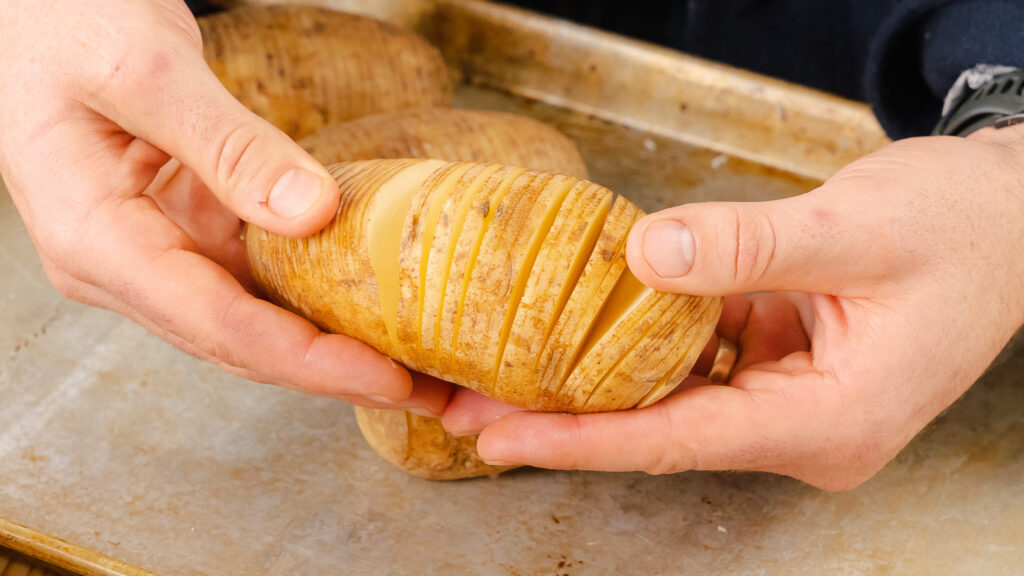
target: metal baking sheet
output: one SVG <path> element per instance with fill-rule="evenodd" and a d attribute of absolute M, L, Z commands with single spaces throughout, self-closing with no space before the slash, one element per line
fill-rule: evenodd
<path fill-rule="evenodd" d="M 1024 550 L 1024 356 L 1019 353 L 994 369 L 875 478 L 855 491 L 832 495 L 783 477 L 749 473 L 688 473 L 666 476 L 520 470 L 492 479 L 437 484 L 408 476 L 378 458 L 362 441 L 348 405 L 236 379 L 178 351 L 119 316 L 66 301 L 49 284 L 6 192 L 0 204 L 0 517 L 121 561 L 104 574 L 132 573 L 130 565 L 161 575 L 528 574 L 1016 574 Z M 576 139 L 596 180 L 637 200 L 647 211 L 687 201 L 776 198 L 808 191 L 840 166 L 886 142 L 866 107 L 648 45 L 501 6 L 472 1 L 354 0 L 318 4 L 364 12 L 416 30 L 440 46 L 459 81 L 457 105 L 517 111 L 545 120 Z M 27 536 L 8 533 L 6 546 L 26 546 Z"/>

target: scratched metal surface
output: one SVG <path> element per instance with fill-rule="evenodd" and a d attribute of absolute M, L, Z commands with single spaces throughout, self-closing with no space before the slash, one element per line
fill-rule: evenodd
<path fill-rule="evenodd" d="M 240 380 L 181 353 L 120 316 L 65 301 L 49 285 L 8 195 L 0 190 L 0 518 L 24 524 L 163 575 L 284 574 L 667 574 L 1018 574 L 1024 544 L 1024 357 L 1020 352 L 992 371 L 872 481 L 849 493 L 826 494 L 791 480 L 766 474 L 690 473 L 660 477 L 637 474 L 576 473 L 522 470 L 491 479 L 438 484 L 409 477 L 378 458 L 361 440 L 349 406 Z M 815 181 L 698 146 L 485 89 L 461 87 L 456 98 L 461 105 L 523 111 L 557 125 L 578 142 L 597 180 L 637 199 L 647 210 L 689 200 L 774 198 L 810 189 Z"/>

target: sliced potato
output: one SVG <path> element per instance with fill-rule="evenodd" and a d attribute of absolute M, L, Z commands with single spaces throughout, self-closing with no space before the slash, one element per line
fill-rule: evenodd
<path fill-rule="evenodd" d="M 593 255 L 597 244 L 616 245 L 608 263 L 615 263 L 629 228 L 621 225 L 622 214 L 640 214 L 624 200 L 616 220 L 604 219 L 601 232 L 552 237 L 550 231 L 571 229 L 564 219 L 592 224 L 591 206 L 612 202 L 611 191 L 573 178 L 526 170 L 495 170 L 489 179 L 463 178 L 472 171 L 493 170 L 473 163 L 450 163 L 434 160 L 375 160 L 331 166 L 345 202 L 334 221 L 320 233 L 305 239 L 283 238 L 250 226 L 245 237 L 253 275 L 275 301 L 305 314 L 327 330 L 356 337 L 412 369 L 445 379 L 524 408 L 549 411 L 594 412 L 629 408 L 669 392 L 689 369 L 712 334 L 721 308 L 719 299 L 654 292 L 617 266 L 618 278 L 609 265 L 600 283 L 584 276 L 573 278 L 581 254 Z M 423 286 L 451 286 L 454 274 L 462 284 L 452 302 L 423 299 L 424 306 L 437 306 L 438 337 L 423 339 L 423 322 L 414 314 L 398 314 L 399 309 L 420 308 L 419 287 L 399 284 L 420 284 L 419 274 L 399 274 L 400 265 L 422 259 L 424 246 L 408 240 L 422 224 L 421 212 L 413 209 L 415 198 L 425 197 L 421 206 L 434 206 L 434 194 L 445 200 L 438 222 L 454 219 L 463 202 L 448 202 L 470 188 L 475 192 L 477 226 L 464 225 L 455 239 L 453 228 L 435 227 L 431 248 L 436 241 L 447 247 L 427 254 L 442 258 L 440 266 L 427 265 Z M 590 293 L 547 308 L 548 318 L 537 315 L 535 305 L 545 297 L 562 301 L 568 287 L 553 279 L 567 275 L 574 286 Z M 544 342 L 537 361 L 532 354 L 504 355 L 510 341 L 515 349 L 530 341 Z M 558 329 L 567 313 L 589 317 L 572 329 Z M 543 352 L 545 348 L 569 352 L 561 358 Z M 552 248 L 548 239 L 570 246 L 565 251 Z M 411 342 L 398 334 L 418 336 Z M 522 300 L 532 286 L 525 308 Z M 447 284 L 437 279 L 447 273 Z"/>

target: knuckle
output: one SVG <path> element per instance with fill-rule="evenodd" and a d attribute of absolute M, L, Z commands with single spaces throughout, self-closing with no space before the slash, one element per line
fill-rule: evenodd
<path fill-rule="evenodd" d="M 139 46 L 134 44 L 134 39 L 126 36 L 115 36 L 113 39 L 109 39 L 104 51 L 96 57 L 91 68 L 86 73 L 93 86 L 93 95 L 102 99 L 113 99 L 119 97 L 134 86 L 140 84 L 142 67 L 141 62 L 148 51 L 140 50 Z"/>
<path fill-rule="evenodd" d="M 692 461 L 682 453 L 686 452 L 686 447 L 680 447 L 680 451 L 662 452 L 656 455 L 654 459 L 642 470 L 649 475 L 663 475 L 676 473 L 695 468 L 688 464 Z"/>
<path fill-rule="evenodd" d="M 653 458 L 643 467 L 644 472 L 653 475 L 659 475 L 670 474 L 692 469 L 703 470 L 699 455 L 700 451 L 690 435 L 680 432 L 684 429 L 676 422 L 674 413 L 664 404 L 656 404 L 648 409 L 657 411 L 657 416 L 661 421 L 660 429 L 670 441 L 654 454 Z"/>
<path fill-rule="evenodd" d="M 735 254 L 732 267 L 733 281 L 739 285 L 754 284 L 761 281 L 774 266 L 777 244 L 776 228 L 771 216 L 763 212 L 734 206 Z"/>
<path fill-rule="evenodd" d="M 92 31 L 89 40 L 94 48 L 78 70 L 79 78 L 84 81 L 89 95 L 102 101 L 116 102 L 129 95 L 136 95 L 142 90 L 151 90 L 153 77 L 164 77 L 183 62 L 197 62 L 201 49 L 201 36 L 197 23 L 183 2 L 162 2 L 127 3 L 119 7 L 119 18 L 113 25 Z"/>
<path fill-rule="evenodd" d="M 58 293 L 68 299 L 82 304 L 91 305 L 99 304 L 94 294 L 90 293 L 85 282 L 77 278 L 63 267 L 51 259 L 41 254 L 41 261 L 45 274 Z"/>
<path fill-rule="evenodd" d="M 241 308 L 243 298 L 241 294 L 237 294 L 223 306 L 221 310 L 211 315 L 211 321 L 208 329 L 198 331 L 197 336 L 191 343 L 205 353 L 229 366 L 239 369 L 248 369 L 249 362 L 240 351 L 245 349 L 256 340 L 251 326 L 244 317 L 244 313 Z"/>
<path fill-rule="evenodd" d="M 180 32 L 189 46 L 201 52 L 203 47 L 201 31 L 197 21 L 190 11 L 188 10 L 179 2 L 172 6 L 167 8 L 170 12 L 168 15 L 168 22 L 176 31 Z"/>
<path fill-rule="evenodd" d="M 228 130 L 220 137 L 216 150 L 215 159 L 216 165 L 215 170 L 217 181 L 229 189 L 233 190 L 245 187 L 256 177 L 254 167 L 259 167 L 258 151 L 264 148 L 261 143 L 264 137 L 261 133 L 246 126 L 237 126 Z"/>
<path fill-rule="evenodd" d="M 797 478 L 817 488 L 830 492 L 842 492 L 851 490 L 858 487 L 874 476 L 880 468 L 830 471 Z"/>
<path fill-rule="evenodd" d="M 39 245 L 38 250 L 44 270 L 50 279 L 58 289 L 68 282 L 77 282 L 81 272 L 84 261 L 82 257 L 81 250 L 83 244 L 81 236 L 75 233 L 71 233 L 67 227 L 58 226 L 54 229 L 47 231 L 48 235 L 44 242 Z"/>
<path fill-rule="evenodd" d="M 93 87 L 89 93 L 95 98 L 115 103 L 130 97 L 142 97 L 156 83 L 171 82 L 175 70 L 191 60 L 182 57 L 188 52 L 182 48 L 180 42 L 159 46 L 147 45 L 132 35 L 126 34 L 109 40 L 104 51 L 85 72 L 87 83 Z"/>
<path fill-rule="evenodd" d="M 50 281 L 59 293 L 65 297 L 71 300 L 82 303 L 87 303 L 84 292 L 81 289 L 81 284 L 69 275 L 44 264 L 44 269 Z"/>
<path fill-rule="evenodd" d="M 563 428 L 564 437 L 568 440 L 565 444 L 565 450 L 561 450 L 559 455 L 557 461 L 561 462 L 560 468 L 571 470 L 581 470 L 587 468 L 584 457 L 582 455 L 582 451 L 575 448 L 587 445 L 586 438 L 587 434 L 580 416 L 576 414 L 567 414 L 563 423 L 564 429 Z"/>

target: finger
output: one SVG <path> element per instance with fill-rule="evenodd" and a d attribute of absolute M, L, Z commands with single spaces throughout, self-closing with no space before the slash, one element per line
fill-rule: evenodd
<path fill-rule="evenodd" d="M 805 352 L 810 350 L 810 344 L 798 312 L 788 297 L 778 293 L 758 293 L 750 298 L 751 306 L 746 326 L 740 338 L 741 354 L 732 373 L 738 373 L 744 369 L 765 362 L 777 361 L 795 352 Z"/>
<path fill-rule="evenodd" d="M 442 418 L 442 424 L 447 431 L 456 436 L 467 436 L 476 434 L 490 424 L 511 413 L 522 409 L 495 400 L 471 390 L 459 387 L 455 390 Z"/>
<path fill-rule="evenodd" d="M 144 141 L 120 133 L 110 134 L 109 121 L 89 118 L 79 122 L 65 122 L 51 130 L 51 136 L 67 145 L 54 152 L 56 164 L 74 166 L 73 160 L 62 164 L 60 155 L 70 150 L 85 151 L 94 169 L 53 175 L 53 185 L 68 195 L 31 197 L 34 201 L 64 202 L 65 213 L 53 207 L 48 211 L 64 219 L 31 217 L 42 254 L 54 281 L 73 286 L 90 285 L 97 289 L 82 293 L 84 298 L 122 313 L 178 347 L 246 378 L 329 396 L 374 395 L 393 403 L 407 399 L 412 391 L 409 373 L 368 346 L 344 336 L 323 334 L 308 321 L 249 295 L 226 270 L 196 252 L 193 240 L 161 212 L 152 198 L 140 193 L 152 183 L 166 159 Z M 25 211 L 30 217 L 52 205 L 43 203 L 39 209 Z M 90 199 L 86 209 L 76 204 L 78 198 Z M 61 280 L 68 275 L 74 282 Z"/>
<path fill-rule="evenodd" d="M 705 376 L 695 372 L 694 372 L 684 378 L 682 382 L 674 389 L 670 392 L 668 396 L 676 395 L 691 389 L 706 386 L 723 386 L 726 384 L 712 382 Z"/>
<path fill-rule="evenodd" d="M 193 172 L 176 160 L 172 160 L 162 167 L 154 182 L 144 192 L 155 200 L 161 211 L 186 232 L 195 244 L 198 252 L 226 269 L 251 293 L 256 290 L 246 259 L 241 223 L 238 217 L 220 202 L 198 178 Z"/>
<path fill-rule="evenodd" d="M 406 410 L 425 417 L 440 418 L 451 394 L 453 385 L 449 383 L 418 373 L 411 373 L 413 378 L 413 391 L 406 399 L 398 401 L 391 401 L 378 396 L 367 396 L 351 394 L 332 394 L 330 397 L 363 407 L 375 409 L 396 410 Z"/>
<path fill-rule="evenodd" d="M 413 386 L 412 393 L 404 400 L 394 403 L 392 407 L 408 409 L 420 415 L 438 418 L 442 416 L 452 396 L 454 385 L 429 375 L 411 371 Z"/>
<path fill-rule="evenodd" d="M 707 375 L 712 368 L 720 343 L 723 338 L 734 344 L 738 344 L 750 311 L 750 303 L 745 295 L 732 295 L 723 299 L 723 310 L 716 331 L 709 340 L 704 349 L 691 370 L 691 374 Z"/>
<path fill-rule="evenodd" d="M 713 366 L 722 337 L 716 333 L 712 335 L 691 370 L 691 374 L 696 374 L 705 376 L 709 374 Z"/>
<path fill-rule="evenodd" d="M 761 389 L 750 391 L 728 386 L 705 386 L 685 390 L 645 409 L 606 413 L 577 415 L 518 412 L 507 415 L 482 431 L 477 442 L 478 453 L 490 464 L 524 464 L 544 468 L 667 473 L 688 470 L 719 470 L 736 469 L 774 471 L 786 470 L 789 462 L 823 441 L 821 422 L 835 422 L 835 404 L 828 395 L 815 394 L 801 398 L 794 394 L 784 396 L 773 391 L 782 385 L 795 385 L 802 389 L 815 385 L 814 376 L 802 376 L 803 382 L 787 381 L 790 375 L 766 373 L 756 375 L 762 382 Z"/>
<path fill-rule="evenodd" d="M 627 257 L 630 268 L 640 280 L 659 290 L 693 294 L 720 295 L 772 290 L 795 290 L 849 295 L 887 275 L 896 266 L 898 250 L 892 250 L 897 240 L 884 238 L 886 233 L 896 234 L 899 228 L 880 219 L 891 218 L 892 214 L 880 215 L 873 207 L 855 204 L 848 183 L 827 185 L 803 196 L 769 202 L 692 204 L 671 208 L 645 217 L 632 229 L 627 245 Z"/>
<path fill-rule="evenodd" d="M 233 98 L 207 66 L 196 46 L 171 44 L 160 50 L 139 50 L 120 55 L 108 70 L 102 70 L 102 89 L 84 96 L 85 103 L 129 132 L 155 145 L 190 167 L 219 199 L 241 218 L 273 232 L 293 236 L 307 235 L 321 229 L 333 216 L 339 201 L 335 182 L 320 164 L 282 132 L 248 110 Z"/>
<path fill-rule="evenodd" d="M 101 255 L 88 283 L 103 286 L 117 299 L 130 305 L 133 319 L 147 320 L 163 332 L 184 341 L 241 376 L 326 396 L 355 395 L 377 396 L 393 403 L 407 399 L 413 390 L 408 372 L 366 345 L 348 337 L 321 333 L 310 322 L 247 293 L 227 271 L 193 251 L 189 238 L 160 212 L 150 198 L 143 196 L 123 202 L 104 204 L 92 217 L 93 230 L 103 231 L 86 239 Z"/>
<path fill-rule="evenodd" d="M 746 295 L 738 294 L 728 296 L 723 299 L 723 310 L 716 331 L 721 336 L 733 342 L 738 342 L 741 334 L 746 325 L 751 307 L 750 301 Z"/>
<path fill-rule="evenodd" d="M 335 398 L 363 407 L 377 409 L 397 409 L 406 410 L 422 416 L 433 418 L 440 418 L 444 411 L 452 392 L 453 385 L 424 374 L 412 372 L 413 384 L 413 392 L 404 400 L 393 402 L 371 397 L 354 395 L 339 395 Z"/>

